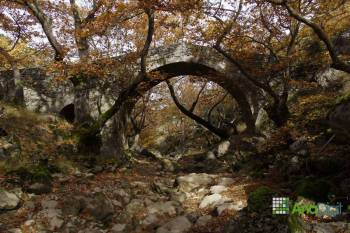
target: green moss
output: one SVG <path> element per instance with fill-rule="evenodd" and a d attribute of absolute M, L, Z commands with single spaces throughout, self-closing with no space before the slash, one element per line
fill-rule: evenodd
<path fill-rule="evenodd" d="M 47 166 L 40 165 L 36 165 L 38 166 L 22 167 L 8 172 L 7 175 L 12 175 L 17 176 L 20 180 L 22 182 L 35 182 L 46 183 L 50 183 L 52 179 L 51 173 Z"/>
<path fill-rule="evenodd" d="M 44 183 L 51 182 L 52 178 L 51 174 L 48 168 L 44 166 L 40 165 L 39 165 L 35 167 L 34 168 L 32 172 L 32 181 Z"/>
<path fill-rule="evenodd" d="M 336 99 L 335 104 L 336 105 L 337 105 L 350 102 L 350 92 L 347 93 L 343 95 L 342 95 Z"/>
<path fill-rule="evenodd" d="M 270 188 L 265 186 L 261 186 L 252 192 L 248 194 L 248 208 L 250 211 L 257 212 L 262 211 L 269 208 L 273 195 L 274 197 L 275 192 L 271 189 Z"/>
<path fill-rule="evenodd" d="M 297 215 L 292 214 L 294 215 L 290 215 L 288 219 L 288 223 L 289 231 L 291 233 L 298 233 L 302 232 L 302 225 L 300 221 L 300 217 Z"/>
<path fill-rule="evenodd" d="M 328 198 L 328 194 L 330 190 L 330 185 L 325 181 L 321 179 L 312 179 L 309 178 L 298 181 L 296 187 L 296 194 L 299 196 L 313 200 L 319 202 L 327 201 Z"/>

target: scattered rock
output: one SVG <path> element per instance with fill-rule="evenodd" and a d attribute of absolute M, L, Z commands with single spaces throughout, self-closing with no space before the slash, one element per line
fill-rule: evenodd
<path fill-rule="evenodd" d="M 142 226 L 143 225 L 148 226 L 152 225 L 156 225 L 159 221 L 159 219 L 156 214 L 152 214 L 148 215 L 145 219 L 140 222 Z"/>
<path fill-rule="evenodd" d="M 218 146 L 218 157 L 225 155 L 228 151 L 230 147 L 230 142 L 228 141 L 225 141 L 221 142 Z"/>
<path fill-rule="evenodd" d="M 191 222 L 184 216 L 180 216 L 178 217 L 177 217 L 168 222 L 159 228 L 157 229 L 156 233 L 184 233 L 188 231 L 192 226 Z"/>
<path fill-rule="evenodd" d="M 37 195 L 43 194 L 51 192 L 51 185 L 46 183 L 45 184 L 43 183 L 35 183 L 31 185 L 27 188 L 27 192 L 29 193 L 33 193 Z"/>
<path fill-rule="evenodd" d="M 168 187 L 164 184 L 162 182 L 154 181 L 151 185 L 151 189 L 155 192 L 159 194 L 165 194 L 170 193 L 170 188 Z"/>
<path fill-rule="evenodd" d="M 47 230 L 53 231 L 58 230 L 63 226 L 64 222 L 62 215 L 62 210 L 58 209 L 48 208 L 50 209 L 44 209 L 38 213 L 36 217 L 37 221 L 37 223 L 40 223 L 40 228 L 44 227 L 44 229 L 49 229 Z"/>
<path fill-rule="evenodd" d="M 215 152 L 209 151 L 206 156 L 206 159 L 209 160 L 215 160 L 216 158 L 215 154 L 213 153 Z"/>
<path fill-rule="evenodd" d="M 215 209 L 215 214 L 216 212 L 217 216 L 219 216 L 226 211 L 232 210 L 237 211 L 243 210 L 244 206 L 242 202 L 240 202 L 236 204 L 232 203 L 225 203 L 221 205 L 217 206 L 216 211 Z"/>
<path fill-rule="evenodd" d="M 20 201 L 20 199 L 14 194 L 1 189 L 0 190 L 0 210 L 10 210 L 14 209 L 19 205 Z"/>
<path fill-rule="evenodd" d="M 190 192 L 202 187 L 206 187 L 213 183 L 214 181 L 213 176 L 209 175 L 205 173 L 191 173 L 191 174 L 184 176 L 177 177 L 176 180 L 175 184 L 177 185 L 180 191 L 186 192 Z"/>
<path fill-rule="evenodd" d="M 309 150 L 306 139 L 300 138 L 297 140 L 289 146 L 289 149 L 294 153 L 299 155 L 306 156 L 308 153 Z"/>
<path fill-rule="evenodd" d="M 208 224 L 213 217 L 210 215 L 206 215 L 199 217 L 196 223 L 197 226 L 204 226 Z"/>
<path fill-rule="evenodd" d="M 126 226 L 126 224 L 115 224 L 111 229 L 111 233 L 114 233 L 125 232 Z"/>
<path fill-rule="evenodd" d="M 186 201 L 187 196 L 185 192 L 179 191 L 173 191 L 171 194 L 171 199 L 177 202 L 182 203 Z"/>
<path fill-rule="evenodd" d="M 129 216 L 133 216 L 137 213 L 142 209 L 145 207 L 143 201 L 139 199 L 133 199 L 126 207 L 126 212 Z"/>
<path fill-rule="evenodd" d="M 210 192 L 213 194 L 219 194 L 225 191 L 227 191 L 227 187 L 226 187 L 222 185 L 214 185 L 216 186 L 212 186 L 210 189 Z"/>
<path fill-rule="evenodd" d="M 211 194 L 213 195 L 206 196 L 202 201 L 199 206 L 199 208 L 215 207 L 216 206 L 224 203 L 230 200 L 229 198 L 226 198 L 219 194 Z"/>
<path fill-rule="evenodd" d="M 176 203 L 173 201 L 169 201 L 165 202 L 158 202 L 151 205 L 147 207 L 147 211 L 149 214 L 164 215 L 170 215 L 168 216 L 176 215 L 177 211 L 177 203 Z"/>
<path fill-rule="evenodd" d="M 95 219 L 99 221 L 106 222 L 107 222 L 112 219 L 111 218 L 114 212 L 114 208 L 112 202 L 102 193 L 95 193 L 93 198 L 91 198 L 87 199 L 87 203 L 86 207 L 83 211 L 83 213 L 90 215 Z"/>
<path fill-rule="evenodd" d="M 69 198 L 64 201 L 63 213 L 66 215 L 77 215 L 81 213 L 85 215 L 93 218 L 98 221 L 104 222 L 108 222 L 111 218 L 114 213 L 114 207 L 112 201 L 106 197 L 103 193 L 94 193 L 93 197 L 86 197 L 80 196 Z"/>
<path fill-rule="evenodd" d="M 221 177 L 223 178 L 219 178 L 218 181 L 218 185 L 227 186 L 229 186 L 235 183 L 234 179 L 233 178 L 225 177 Z"/>
<path fill-rule="evenodd" d="M 172 161 L 168 159 L 164 158 L 162 158 L 161 161 L 161 163 L 163 170 L 170 172 L 174 172 L 175 171 L 175 167 Z"/>
<path fill-rule="evenodd" d="M 78 197 L 67 197 L 63 205 L 63 213 L 66 215 L 72 215 L 74 216 L 79 214 L 86 206 L 86 202 L 85 198 L 81 196 L 76 196 Z"/>
<path fill-rule="evenodd" d="M 41 205 L 43 209 L 54 209 L 58 206 L 58 202 L 54 200 L 50 200 L 44 199 L 41 201 Z"/>

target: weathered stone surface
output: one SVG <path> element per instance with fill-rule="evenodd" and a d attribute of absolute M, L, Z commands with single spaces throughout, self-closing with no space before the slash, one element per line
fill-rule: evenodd
<path fill-rule="evenodd" d="M 230 210 L 237 211 L 242 210 L 244 207 L 243 203 L 241 202 L 237 203 L 225 203 L 221 205 L 217 206 L 216 210 L 216 214 L 219 216 L 226 211 L 232 211 Z"/>
<path fill-rule="evenodd" d="M 213 217 L 210 215 L 205 215 L 200 217 L 199 216 L 198 220 L 197 220 L 195 225 L 199 226 L 203 226 L 209 223 L 210 221 Z"/>
<path fill-rule="evenodd" d="M 149 215 L 144 219 L 140 222 L 141 224 L 146 226 L 153 225 L 157 224 L 159 221 L 159 217 L 155 214 L 151 214 Z"/>
<path fill-rule="evenodd" d="M 139 212 L 141 209 L 145 207 L 144 202 L 143 200 L 137 199 L 133 199 L 126 207 L 126 213 L 131 216 L 132 216 Z"/>
<path fill-rule="evenodd" d="M 86 208 L 82 211 L 95 218 L 96 220 L 105 222 L 110 220 L 114 212 L 114 210 L 113 203 L 102 193 L 96 193 L 93 198 L 87 199 L 87 203 Z"/>
<path fill-rule="evenodd" d="M 51 188 L 50 184 L 39 183 L 35 183 L 31 185 L 30 185 L 27 190 L 27 192 L 36 194 L 38 195 L 51 192 Z"/>
<path fill-rule="evenodd" d="M 86 202 L 85 198 L 81 196 L 76 196 L 78 197 L 67 197 L 63 205 L 63 213 L 66 215 L 78 215 L 86 206 Z"/>
<path fill-rule="evenodd" d="M 209 151 L 206 156 L 206 159 L 209 160 L 215 160 L 216 158 L 215 154 L 213 153 L 215 152 Z"/>
<path fill-rule="evenodd" d="M 214 177 L 205 173 L 191 173 L 191 174 L 184 176 L 177 177 L 176 182 L 179 188 L 179 190 L 186 192 L 190 192 L 194 190 L 199 188 L 208 186 L 214 182 Z"/>
<path fill-rule="evenodd" d="M 168 222 L 159 228 L 157 229 L 156 233 L 184 233 L 188 231 L 191 227 L 192 225 L 190 221 L 184 216 L 181 216 L 177 217 Z"/>
<path fill-rule="evenodd" d="M 199 206 L 199 208 L 203 208 L 212 207 L 222 204 L 230 200 L 231 199 L 226 198 L 219 194 L 211 194 L 213 195 L 206 196 L 202 201 Z"/>
<path fill-rule="evenodd" d="M 231 145 L 230 141 L 225 141 L 221 142 L 218 146 L 218 155 L 219 157 L 225 155 L 228 151 L 230 147 L 230 143 Z"/>
<path fill-rule="evenodd" d="M 77 215 L 81 213 L 94 219 L 98 221 L 104 222 L 108 222 L 111 218 L 114 213 L 114 209 L 113 202 L 102 193 L 94 193 L 92 197 L 76 196 L 78 197 L 69 197 L 64 201 L 63 212 L 66 215 Z"/>
<path fill-rule="evenodd" d="M 19 205 L 20 201 L 20 199 L 14 194 L 6 191 L 2 189 L 0 189 L 0 210 L 10 210 L 14 209 Z"/>
<path fill-rule="evenodd" d="M 350 140 L 350 100 L 346 102 L 341 104 L 335 107 L 335 108 L 329 115 L 329 123 L 331 127 L 336 133 L 339 137 L 338 136 L 339 139 L 343 137 L 345 141 Z"/>
<path fill-rule="evenodd" d="M 168 201 L 166 202 L 157 202 L 152 204 L 147 207 L 147 212 L 150 214 L 163 215 L 165 214 L 171 216 L 171 215 L 175 215 L 177 212 L 177 208 L 178 204 L 173 201 Z"/>
<path fill-rule="evenodd" d="M 62 215 L 62 211 L 61 209 L 47 208 L 48 209 L 44 209 L 37 214 L 36 217 L 38 223 L 40 223 L 39 229 L 40 228 L 46 229 L 51 231 L 58 230 L 63 226 L 64 222 Z"/>
<path fill-rule="evenodd" d="M 222 185 L 216 185 L 211 187 L 210 188 L 210 192 L 213 194 L 219 194 L 223 192 L 228 190 L 228 188 Z"/>
<path fill-rule="evenodd" d="M 125 232 L 126 228 L 126 224 L 115 224 L 111 229 L 111 233 L 116 233 Z"/>
<path fill-rule="evenodd" d="M 218 185 L 227 186 L 229 186 L 235 183 L 234 179 L 233 178 L 225 177 L 221 177 L 220 179 L 219 177 L 218 184 Z"/>

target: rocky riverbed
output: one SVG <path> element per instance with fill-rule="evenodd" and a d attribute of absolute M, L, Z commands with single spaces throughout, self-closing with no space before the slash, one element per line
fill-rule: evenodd
<path fill-rule="evenodd" d="M 249 178 L 239 177 L 233 177 L 228 173 L 215 174 L 199 173 L 180 173 L 176 174 L 162 170 L 161 165 L 145 160 L 137 160 L 131 168 L 113 169 L 98 171 L 81 171 L 77 170 L 74 174 L 66 175 L 59 173 L 53 174 L 53 181 L 49 191 L 42 187 L 35 187 L 42 191 L 24 190 L 9 181 L 10 177 L 2 177 L 0 197 L 0 231 L 17 233 L 22 232 L 69 232 L 73 233 L 122 232 L 155 232 L 159 233 L 204 232 L 223 232 L 225 225 L 230 219 L 247 205 L 245 189 L 250 183 Z"/>

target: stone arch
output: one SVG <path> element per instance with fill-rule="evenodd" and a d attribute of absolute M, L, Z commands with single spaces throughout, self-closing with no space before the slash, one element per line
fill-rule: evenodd
<path fill-rule="evenodd" d="M 140 83 L 134 91 L 135 92 L 129 99 L 124 102 L 116 116 L 107 123 L 107 127 L 105 127 L 104 132 L 107 137 L 102 138 L 103 142 L 102 153 L 107 151 L 109 155 L 114 154 L 120 154 L 121 148 L 116 148 L 125 142 L 116 142 L 116 138 L 126 138 L 121 136 L 122 132 L 126 127 L 119 125 L 115 127 L 115 122 L 125 122 L 126 117 L 123 113 L 131 113 L 131 110 L 141 96 L 153 87 L 166 80 L 177 76 L 186 75 L 200 76 L 205 78 L 209 81 L 215 82 L 229 92 L 229 93 L 237 102 L 240 108 L 244 120 L 248 128 L 249 133 L 255 131 L 255 123 L 250 105 L 246 96 L 242 88 L 241 75 L 239 71 L 224 57 L 218 53 L 215 49 L 207 47 L 191 45 L 186 44 L 184 45 L 175 45 L 168 47 L 163 47 L 151 50 L 147 60 L 147 69 L 150 79 Z M 106 129 L 110 126 L 110 130 Z M 158 75 L 159 72 L 163 75 Z"/>
<path fill-rule="evenodd" d="M 209 81 L 211 81 L 219 85 L 227 91 L 228 91 L 232 98 L 236 100 L 240 108 L 244 121 L 246 124 L 249 132 L 253 132 L 255 129 L 255 123 L 250 104 L 239 82 L 239 78 L 235 79 L 234 77 L 228 76 L 218 71 L 213 68 L 203 64 L 190 61 L 191 62 L 176 62 L 163 65 L 158 67 L 150 72 L 159 72 L 163 75 L 157 75 L 154 77 L 160 77 L 157 79 L 153 79 L 145 83 L 141 83 L 141 90 L 138 90 L 141 94 L 149 90 L 156 85 L 168 79 L 178 76 L 185 75 L 189 75 L 205 77 Z"/>
<path fill-rule="evenodd" d="M 59 115 L 63 118 L 68 122 L 70 123 L 74 123 L 75 119 L 75 108 L 74 104 L 69 104 L 65 106 L 60 110 Z"/>

